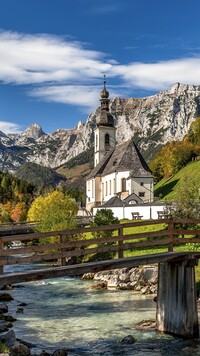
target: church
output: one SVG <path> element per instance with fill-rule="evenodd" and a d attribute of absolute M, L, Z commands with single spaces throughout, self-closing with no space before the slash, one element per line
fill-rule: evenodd
<path fill-rule="evenodd" d="M 131 139 L 118 145 L 116 143 L 116 130 L 113 117 L 109 110 L 109 93 L 106 88 L 106 83 L 104 80 L 104 87 L 100 94 L 100 112 L 96 120 L 96 126 L 94 130 L 94 168 L 88 176 L 86 182 L 86 209 L 91 212 L 93 207 L 102 207 L 116 204 L 120 202 L 127 205 L 133 205 L 153 202 L 153 190 L 154 180 L 151 171 L 141 154 L 135 143 Z"/>

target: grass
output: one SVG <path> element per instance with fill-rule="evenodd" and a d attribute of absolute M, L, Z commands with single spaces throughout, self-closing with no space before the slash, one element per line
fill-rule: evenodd
<path fill-rule="evenodd" d="M 156 184 L 154 190 L 154 192 L 155 196 L 160 197 L 164 200 L 172 201 L 175 200 L 179 193 L 180 188 L 181 186 L 184 182 L 185 178 L 190 177 L 191 181 L 192 181 L 197 178 L 200 185 L 200 159 L 199 161 L 195 161 L 190 163 L 179 171 L 178 173 L 168 179 L 163 179 Z"/>
<path fill-rule="evenodd" d="M 146 255 L 166 252 L 168 251 L 168 247 L 167 245 L 165 246 L 157 246 L 141 248 L 135 248 L 130 250 L 124 251 L 124 257 L 130 257 Z M 124 235 L 143 233 L 154 231 L 159 231 L 165 229 L 167 225 L 162 223 L 161 224 L 141 226 L 136 226 L 125 228 L 124 229 Z M 194 251 L 194 249 L 193 244 L 188 243 L 187 245 L 178 245 L 174 246 L 174 251 L 179 252 L 190 251 L 190 252 Z M 195 269 L 196 282 L 197 286 L 198 293 L 200 294 L 200 265 L 198 265 Z M 96 256 L 92 255 L 88 255 L 84 257 L 84 262 L 85 262 L 94 258 Z M 93 237 L 92 233 L 86 233 L 85 236 L 86 239 L 92 239 Z M 136 239 L 132 240 L 129 240 L 129 242 L 133 241 L 136 242 L 140 241 L 144 241 L 144 239 Z M 127 219 L 126 219 L 119 221 L 122 223 L 127 223 L 131 221 Z M 113 236 L 117 236 L 118 232 L 114 230 Z M 118 257 L 118 253 L 114 253 L 114 258 Z M 97 245 L 92 244 L 94 245 L 90 245 L 91 249 L 93 247 L 97 247 Z M 200 251 L 200 247 L 199 245 L 199 249 Z M 102 253 L 102 257 L 103 259 L 103 255 Z M 188 238 L 189 240 L 189 235 Z"/>

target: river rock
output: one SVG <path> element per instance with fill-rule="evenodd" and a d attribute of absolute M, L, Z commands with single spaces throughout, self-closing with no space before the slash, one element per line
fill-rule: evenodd
<path fill-rule="evenodd" d="M 8 306 L 6 304 L 2 303 L 0 303 L 0 314 L 7 313 L 8 311 Z"/>
<path fill-rule="evenodd" d="M 95 281 L 99 281 L 99 280 L 107 282 L 111 275 L 113 275 L 113 271 L 111 270 L 107 270 L 105 271 L 101 271 L 94 274 L 94 279 Z"/>
<path fill-rule="evenodd" d="M 95 273 L 91 273 L 93 272 L 89 273 L 85 273 L 81 278 L 81 280 L 89 280 L 94 279 Z"/>
<path fill-rule="evenodd" d="M 0 333 L 2 333 L 8 331 L 11 326 L 12 328 L 12 324 L 9 323 L 4 320 L 0 320 Z"/>
<path fill-rule="evenodd" d="M 13 297 L 8 293 L 1 293 L 0 296 L 0 301 L 12 301 L 13 299 Z"/>
<path fill-rule="evenodd" d="M 31 353 L 28 347 L 25 345 L 17 342 L 11 349 L 10 356 L 31 356 Z"/>
<path fill-rule="evenodd" d="M 144 267 L 125 268 L 109 270 L 101 271 L 94 274 L 92 273 L 85 274 L 81 279 L 90 279 L 93 275 L 93 280 L 105 283 L 107 283 L 107 288 L 127 290 L 127 289 L 132 290 L 139 292 L 141 291 L 144 294 L 153 294 L 157 293 L 157 289 L 158 269 L 156 266 L 142 266 Z M 94 288 L 101 289 L 101 285 L 99 283 Z M 103 283 L 103 289 L 105 286 Z"/>
<path fill-rule="evenodd" d="M 97 284 L 92 286 L 93 289 L 106 289 L 107 287 L 107 283 L 105 282 L 101 282 L 97 283 Z"/>
<path fill-rule="evenodd" d="M 143 320 L 134 326 L 134 329 L 139 330 L 144 330 L 155 329 L 156 325 L 156 321 L 151 319 L 145 319 L 147 320 Z"/>
<path fill-rule="evenodd" d="M 116 274 L 115 276 L 110 276 L 110 277 L 107 282 L 107 288 L 117 288 L 119 283 L 119 278 Z"/>
<path fill-rule="evenodd" d="M 127 335 L 127 336 L 123 338 L 120 342 L 124 344 L 132 344 L 136 342 L 136 339 L 131 335 Z"/>
<path fill-rule="evenodd" d="M 0 335 L 0 342 L 4 343 L 6 346 L 10 348 L 11 347 L 15 345 L 16 341 L 16 339 L 15 334 L 13 330 L 9 330 L 7 333 L 3 334 Z"/>
<path fill-rule="evenodd" d="M 142 294 L 149 294 L 149 286 L 148 285 L 143 287 L 142 287 L 140 291 Z"/>

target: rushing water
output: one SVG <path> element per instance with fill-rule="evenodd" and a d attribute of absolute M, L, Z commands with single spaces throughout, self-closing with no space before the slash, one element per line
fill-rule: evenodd
<path fill-rule="evenodd" d="M 12 315 L 16 316 L 17 320 L 14 324 L 14 329 L 16 337 L 38 346 L 33 351 L 37 353 L 43 349 L 52 353 L 56 348 L 66 347 L 70 349 L 69 356 L 86 355 L 100 355 L 105 356 L 109 355 L 128 356 L 160 356 L 187 355 L 191 354 L 200 355 L 198 346 L 194 348 L 190 341 L 185 341 L 161 334 L 154 331 L 139 331 L 134 328 L 135 324 L 145 319 L 155 319 L 155 303 L 152 296 L 143 296 L 130 291 L 100 290 L 92 289 L 92 281 L 82 281 L 77 278 L 59 278 L 37 282 L 25 283 L 11 291 L 15 301 L 10 302 L 10 310 Z M 137 340 L 135 344 L 131 345 L 120 344 L 120 340 L 127 335 L 131 335 Z M 24 302 L 27 303 L 23 313 L 15 313 L 20 304 Z"/>

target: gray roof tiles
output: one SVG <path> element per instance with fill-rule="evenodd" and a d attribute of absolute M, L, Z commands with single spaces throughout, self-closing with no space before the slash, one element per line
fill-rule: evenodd
<path fill-rule="evenodd" d="M 130 178 L 137 177 L 152 177 L 151 172 L 147 164 L 133 141 L 130 140 L 116 146 L 114 150 L 107 152 L 103 158 L 98 164 L 91 172 L 87 178 L 87 180 L 99 175 L 104 176 L 116 172 L 125 171 L 130 170 Z"/>

